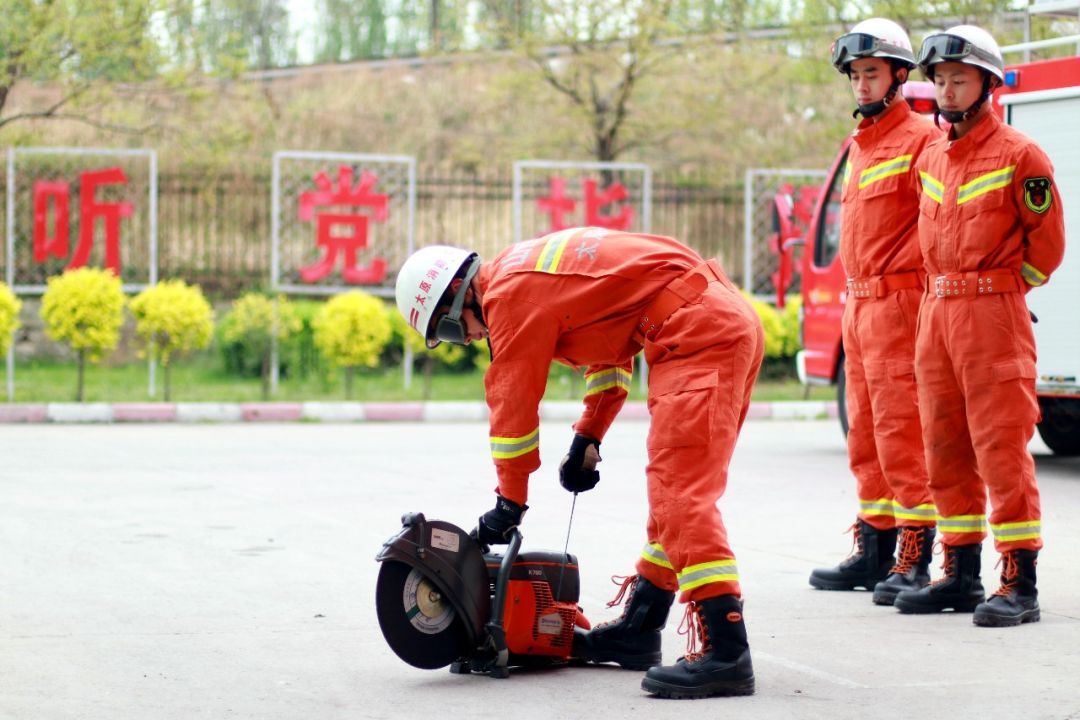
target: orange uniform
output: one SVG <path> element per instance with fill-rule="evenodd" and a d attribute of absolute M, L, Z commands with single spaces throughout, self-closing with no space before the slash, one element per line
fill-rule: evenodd
<path fill-rule="evenodd" d="M 525 503 L 529 475 L 539 467 L 539 409 L 552 360 L 585 369 L 585 410 L 574 426 L 575 432 L 601 441 L 624 403 L 630 384 L 633 358 L 644 346 L 649 372 L 648 496 L 650 509 L 646 542 L 637 571 L 657 586 L 672 591 L 680 587 L 684 601 L 740 593 L 738 573 L 716 502 L 725 490 L 728 466 L 762 358 L 764 333 L 754 311 L 726 277 L 707 268 L 700 255 L 671 238 L 575 227 L 511 246 L 483 266 L 473 283 L 479 288 L 493 359 L 484 379 L 490 412 L 491 448 L 499 479 L 498 493 L 515 502 Z M 651 317 L 644 324 L 660 325 L 642 337 L 636 333 L 656 298 L 679 287 L 688 300 L 666 317 Z"/>
<path fill-rule="evenodd" d="M 924 278 L 917 234 L 918 176 L 912 168 L 928 143 L 942 134 L 929 120 L 912 112 L 902 100 L 895 103 L 876 122 L 865 118 L 855 131 L 844 176 L 840 252 L 849 283 L 842 325 L 846 379 L 846 399 L 849 419 L 848 448 L 850 466 L 856 478 L 861 519 L 877 529 L 934 524 L 935 512 L 928 487 L 914 375 L 915 327 Z"/>
<path fill-rule="evenodd" d="M 921 183 L 919 237 L 928 275 L 926 297 L 920 309 L 916 361 L 920 408 L 931 490 L 940 516 L 938 527 L 947 546 L 978 544 L 986 536 L 986 491 L 993 509 L 989 520 L 998 552 L 1042 547 L 1039 497 L 1031 454 L 1026 450 L 1039 415 L 1035 386 L 1035 343 L 1024 293 L 1045 281 L 1061 262 L 1064 250 L 1063 213 L 1053 185 L 1051 164 L 1038 145 L 988 112 L 961 139 L 941 138 L 930 145 L 917 162 Z"/>

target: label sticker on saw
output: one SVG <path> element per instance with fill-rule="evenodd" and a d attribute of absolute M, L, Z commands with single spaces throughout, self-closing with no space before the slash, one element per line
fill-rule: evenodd
<path fill-rule="evenodd" d="M 425 634 L 437 634 L 447 629 L 455 619 L 455 611 L 452 605 L 444 599 L 440 590 L 418 570 L 413 568 L 406 579 L 403 589 L 402 600 L 406 616 L 414 628 Z"/>
<path fill-rule="evenodd" d="M 457 553 L 459 549 L 460 536 L 456 533 L 434 528 L 432 528 L 431 543 L 432 547 Z"/>
<path fill-rule="evenodd" d="M 554 635 L 561 634 L 563 627 L 563 621 L 561 616 L 558 612 L 545 615 L 539 617 L 537 624 L 537 632 L 541 634 Z"/>

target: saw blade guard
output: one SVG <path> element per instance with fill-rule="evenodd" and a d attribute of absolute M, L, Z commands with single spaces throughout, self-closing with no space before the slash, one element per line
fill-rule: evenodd
<path fill-rule="evenodd" d="M 462 529 L 448 522 L 435 520 L 429 522 L 422 513 L 408 513 L 402 517 L 402 530 L 386 542 L 376 557 L 377 561 L 396 561 L 416 569 L 425 581 L 433 585 L 450 604 L 462 622 L 469 647 L 477 647 L 485 638 L 485 626 L 490 616 L 491 608 L 490 585 L 484 555 L 479 544 Z"/>

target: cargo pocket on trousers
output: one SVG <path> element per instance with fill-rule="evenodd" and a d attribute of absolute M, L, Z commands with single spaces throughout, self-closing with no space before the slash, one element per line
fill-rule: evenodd
<path fill-rule="evenodd" d="M 918 402 L 914 363 L 905 361 L 887 361 L 887 388 L 885 392 L 888 399 L 887 414 L 897 417 L 918 417 Z"/>
<path fill-rule="evenodd" d="M 674 368 L 672 372 L 655 372 L 650 378 L 649 398 L 648 403 L 651 421 L 647 444 L 648 450 L 656 449 L 705 445 L 712 439 L 717 410 L 719 371 L 715 368 Z"/>
<path fill-rule="evenodd" d="M 1035 362 L 1028 360 L 1011 360 L 994 364 L 991 369 L 992 383 L 988 394 L 994 396 L 994 404 L 996 411 L 993 416 L 993 425 L 999 427 L 1026 426 L 1039 422 L 1040 412 L 1035 387 L 1036 369 Z"/>

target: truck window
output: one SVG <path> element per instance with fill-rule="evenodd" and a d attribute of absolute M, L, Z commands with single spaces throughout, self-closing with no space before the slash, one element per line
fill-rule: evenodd
<path fill-rule="evenodd" d="M 841 226 L 841 203 L 843 175 L 847 160 L 848 151 L 845 150 L 842 161 L 837 165 L 837 169 L 829 185 L 827 195 L 824 201 L 816 233 L 813 261 L 817 267 L 825 268 L 831 265 L 839 250 Z"/>

